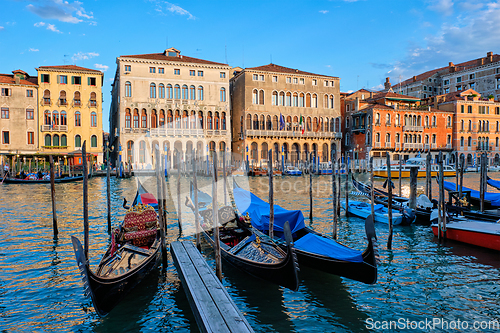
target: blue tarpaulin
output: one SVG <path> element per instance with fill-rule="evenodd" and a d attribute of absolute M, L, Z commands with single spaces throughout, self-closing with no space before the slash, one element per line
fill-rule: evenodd
<path fill-rule="evenodd" d="M 270 205 L 250 192 L 236 186 L 233 190 L 235 202 L 242 215 L 249 214 L 253 227 L 265 232 L 269 230 L 269 221 Z M 277 205 L 274 205 L 274 230 L 282 233 L 285 222 L 289 221 L 291 232 L 293 233 L 305 227 L 303 213 L 299 210 L 287 210 Z"/>
<path fill-rule="evenodd" d="M 297 249 L 321 255 L 328 257 L 351 262 L 363 262 L 362 252 L 349 248 L 338 243 L 331 239 L 310 233 L 297 240 L 294 245 Z"/>
<path fill-rule="evenodd" d="M 500 207 L 500 193 L 493 193 L 485 192 L 484 197 L 485 200 L 490 202 L 492 206 L 496 207 Z M 464 192 L 465 191 L 471 191 L 471 197 L 480 200 L 480 192 L 466 187 L 462 187 Z M 455 183 L 444 181 L 444 186 L 446 190 L 451 191 L 456 191 L 456 188 Z"/>

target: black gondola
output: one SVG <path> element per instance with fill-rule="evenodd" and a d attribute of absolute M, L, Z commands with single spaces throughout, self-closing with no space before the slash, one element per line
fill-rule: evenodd
<path fill-rule="evenodd" d="M 296 291 L 299 285 L 297 260 L 290 242 L 281 248 L 266 235 L 254 229 L 246 222 L 244 217 L 238 217 L 232 207 L 226 206 L 218 210 L 219 220 L 222 226 L 219 231 L 221 255 L 227 262 L 249 274 Z M 199 213 L 202 219 L 201 224 L 202 234 L 213 248 L 215 245 L 212 226 L 212 208 L 208 207 L 212 201 L 209 195 L 198 190 Z M 194 211 L 194 188 L 191 182 L 190 191 L 190 199 L 185 204 Z"/>
<path fill-rule="evenodd" d="M 4 183 L 21 184 L 39 184 L 43 183 L 45 184 L 49 184 L 51 183 L 50 179 L 43 179 L 31 180 L 27 179 L 9 178 L 8 177 L 3 180 Z M 66 177 L 60 178 L 56 178 L 54 179 L 54 183 L 65 183 L 84 180 L 83 179 L 83 175 L 81 176 Z"/>
<path fill-rule="evenodd" d="M 156 267 L 160 256 L 161 248 L 160 232 L 158 228 L 158 218 L 155 209 L 157 202 L 153 195 L 149 194 L 139 182 L 138 189 L 131 209 L 127 213 L 120 227 L 113 232 L 111 244 L 102 258 L 95 273 L 91 271 L 80 241 L 75 237 L 71 236 L 78 266 L 84 283 L 86 295 L 90 295 L 97 313 L 102 317 L 107 315 L 120 301 L 125 295 L 144 279 L 144 277 Z"/>
<path fill-rule="evenodd" d="M 374 284 L 377 280 L 377 264 L 375 240 L 376 236 L 372 217 L 367 218 L 365 222 L 365 229 L 368 241 L 366 249 L 362 252 L 343 245 L 305 226 L 303 222 L 303 215 L 300 210 L 292 211 L 286 210 L 274 204 L 274 232 L 276 240 L 283 247 L 283 221 L 289 221 L 294 243 L 294 250 L 298 257 L 299 264 L 368 284 Z M 265 202 L 250 192 L 243 189 L 234 182 L 233 196 L 240 214 L 249 214 L 253 227 L 264 232 L 269 232 L 269 204 Z"/>

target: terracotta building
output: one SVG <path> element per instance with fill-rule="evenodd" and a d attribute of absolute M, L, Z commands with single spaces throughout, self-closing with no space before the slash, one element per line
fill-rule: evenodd
<path fill-rule="evenodd" d="M 41 66 L 37 68 L 38 74 L 38 100 L 39 112 L 38 117 L 40 125 L 39 141 L 40 153 L 47 154 L 59 154 L 66 155 L 80 149 L 85 140 L 87 152 L 92 154 L 95 162 L 102 163 L 103 158 L 102 139 L 103 128 L 102 123 L 102 96 L 103 72 L 73 65 L 61 65 L 59 66 Z"/>
<path fill-rule="evenodd" d="M 316 74 L 272 64 L 262 66 L 237 70 L 231 80 L 233 125 L 232 145 L 234 154 L 251 163 L 266 162 L 268 150 L 273 149 L 273 161 L 282 161 L 286 164 L 294 164 L 306 161 L 312 153 L 324 162 L 330 161 L 332 151 L 338 152 L 341 137 L 340 124 L 340 105 L 339 78 L 330 76 Z"/>
<path fill-rule="evenodd" d="M 500 102 L 496 101 L 492 98 L 484 98 L 477 92 L 469 88 L 468 90 L 455 92 L 435 97 L 434 102 L 440 110 L 446 110 L 454 113 L 455 117 L 453 139 L 453 149 L 463 156 L 469 166 L 473 165 L 476 157 L 476 166 L 481 153 L 485 152 L 488 154 L 489 164 L 500 164 Z"/>
<path fill-rule="evenodd" d="M 406 159 L 431 152 L 434 161 L 441 150 L 447 158 L 451 158 L 453 127 L 453 111 L 440 110 L 420 105 L 420 99 L 410 96 L 402 95 L 391 92 L 376 93 L 362 101 L 359 97 L 346 100 L 345 112 L 346 116 L 344 120 L 346 131 L 344 141 L 346 149 L 355 160 L 364 167 L 370 155 L 374 157 L 374 164 L 377 166 L 386 164 L 386 153 L 390 151 L 393 162 L 401 159 Z"/>
<path fill-rule="evenodd" d="M 151 168 L 154 163 L 153 149 L 156 145 L 168 155 L 169 162 L 174 158 L 186 159 L 196 149 L 199 156 L 206 156 L 216 151 L 222 152 L 230 150 L 230 126 L 231 120 L 229 104 L 229 78 L 230 66 L 224 64 L 182 55 L 180 50 L 170 48 L 161 53 L 119 56 L 116 61 L 117 68 L 112 88 L 112 99 L 110 117 L 110 129 L 111 141 L 118 136 L 122 150 L 119 155 L 114 155 L 115 160 L 131 163 L 135 169 Z"/>
<path fill-rule="evenodd" d="M 0 74 L 0 87 L 1 91 L 0 100 L 1 113 L 0 124 L 1 137 L 0 146 L 0 154 L 4 155 L 33 154 L 37 152 L 38 146 L 38 112 L 37 103 L 38 99 L 37 88 L 37 77 L 31 77 L 25 72 L 21 70 L 16 70 L 9 74 Z"/>

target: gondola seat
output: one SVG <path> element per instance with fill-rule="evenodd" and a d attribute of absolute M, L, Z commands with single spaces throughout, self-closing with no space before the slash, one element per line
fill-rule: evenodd
<path fill-rule="evenodd" d="M 157 224 L 158 220 L 156 212 L 151 206 L 147 205 L 134 206 L 134 210 L 127 212 L 126 217 L 125 215 L 123 226 L 124 230 L 123 237 L 123 242 L 131 241 L 134 246 L 147 246 L 150 241 L 154 240 L 157 232 Z"/>

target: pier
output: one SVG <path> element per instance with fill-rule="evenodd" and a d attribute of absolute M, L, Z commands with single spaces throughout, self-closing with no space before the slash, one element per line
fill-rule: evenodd
<path fill-rule="evenodd" d="M 181 281 L 201 332 L 253 332 L 253 330 L 243 315 L 232 300 L 222 284 L 210 268 L 194 244 L 188 241 L 177 241 L 170 244 L 170 250 Z"/>

